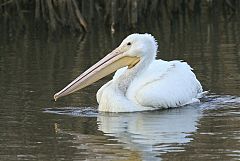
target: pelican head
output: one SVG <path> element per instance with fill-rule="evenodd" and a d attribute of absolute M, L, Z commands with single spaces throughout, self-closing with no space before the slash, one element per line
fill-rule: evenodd
<path fill-rule="evenodd" d="M 65 96 L 83 88 L 89 85 L 110 74 L 123 67 L 129 66 L 128 67 L 128 69 L 133 69 L 136 65 L 145 60 L 154 60 L 155 57 L 157 52 L 157 43 L 153 36 L 149 34 L 132 34 L 123 40 L 123 41 L 119 46 L 110 53 L 103 58 L 98 62 L 83 73 L 63 89 L 59 92 L 54 95 L 54 99 L 56 100 L 61 97 Z"/>
<path fill-rule="evenodd" d="M 157 51 L 158 46 L 156 41 L 154 37 L 150 34 L 132 34 L 125 38 L 116 50 L 117 49 L 123 51 L 123 54 L 129 56 L 135 57 L 139 57 L 141 59 L 148 59 L 155 58 Z"/>

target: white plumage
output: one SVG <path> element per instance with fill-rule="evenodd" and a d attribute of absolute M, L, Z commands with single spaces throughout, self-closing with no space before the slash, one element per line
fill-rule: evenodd
<path fill-rule="evenodd" d="M 100 111 L 125 112 L 139 111 L 148 110 L 152 110 L 164 108 L 176 107 L 199 101 L 198 98 L 202 94 L 202 89 L 201 85 L 192 71 L 190 66 L 186 62 L 176 61 L 172 61 L 154 60 L 144 72 L 138 74 L 132 81 L 127 89 L 128 90 L 124 93 L 118 89 L 117 84 L 118 79 L 122 74 L 128 70 L 126 67 L 118 70 L 115 74 L 112 80 L 106 84 L 98 91 L 97 96 Z"/>
<path fill-rule="evenodd" d="M 148 34 L 132 34 L 127 37 L 118 47 L 93 66 L 87 70 L 61 91 L 54 95 L 55 99 L 68 94 L 85 87 L 107 75 L 117 70 L 112 80 L 101 87 L 97 93 L 97 100 L 99 104 L 99 111 L 114 112 L 128 112 L 150 110 L 182 106 L 194 102 L 199 101 L 198 99 L 202 94 L 202 87 L 200 83 L 197 79 L 190 66 L 186 62 L 176 61 L 169 61 L 157 60 L 155 59 L 158 47 L 156 41 L 152 35 Z"/>
<path fill-rule="evenodd" d="M 185 62 L 177 61 L 172 61 L 154 60 L 157 52 L 157 45 L 155 39 L 151 35 L 147 34 L 141 35 L 137 34 L 133 34 L 126 38 L 120 46 L 126 42 L 132 42 L 137 41 L 135 37 L 145 37 L 139 40 L 149 41 L 148 43 L 144 43 L 150 46 L 142 45 L 146 48 L 153 48 L 144 51 L 144 61 L 140 61 L 136 66 L 130 69 L 126 67 L 118 70 L 115 74 L 112 80 L 106 84 L 98 91 L 97 96 L 100 111 L 123 112 L 128 112 L 150 110 L 182 106 L 194 102 L 199 101 L 198 98 L 202 91 L 202 87 L 195 75 L 192 71 L 191 67 Z M 153 59 L 151 59 L 153 55 Z"/>

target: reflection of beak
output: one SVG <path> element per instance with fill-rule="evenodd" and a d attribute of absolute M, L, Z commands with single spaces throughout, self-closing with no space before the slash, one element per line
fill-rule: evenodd
<path fill-rule="evenodd" d="M 63 89 L 59 92 L 54 95 L 54 99 L 56 100 L 61 97 L 65 96 L 83 88 L 90 85 L 91 84 L 108 75 L 123 67 L 128 66 L 128 68 L 132 68 L 134 66 L 138 63 L 140 59 L 139 57 L 135 57 L 125 56 L 124 57 L 123 52 L 120 52 L 116 49 L 113 51 L 98 62 L 83 73 Z"/>

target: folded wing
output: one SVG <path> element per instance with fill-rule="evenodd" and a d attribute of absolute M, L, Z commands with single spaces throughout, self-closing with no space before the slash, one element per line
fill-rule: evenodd
<path fill-rule="evenodd" d="M 130 99 L 135 102 L 143 106 L 148 107 L 165 108 L 181 106 L 197 100 L 199 93 L 202 93 L 202 87 L 198 80 L 197 80 L 195 75 L 192 71 L 191 67 L 185 62 L 177 61 L 170 61 L 156 60 L 151 64 L 147 70 L 140 75 L 136 77 L 129 87 L 126 95 Z M 125 69 L 121 69 L 117 74 L 116 72 L 116 77 L 120 75 Z"/>

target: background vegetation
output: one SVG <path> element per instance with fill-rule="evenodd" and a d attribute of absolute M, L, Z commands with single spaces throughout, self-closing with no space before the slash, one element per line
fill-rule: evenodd
<path fill-rule="evenodd" d="M 199 15 L 203 12 L 215 13 L 218 12 L 228 13 L 226 18 L 229 18 L 234 15 L 239 15 L 240 1 L 236 0 L 99 0 L 26 0 L 0 0 L 0 17 L 5 25 L 26 30 L 30 22 L 34 22 L 38 26 L 45 26 L 50 31 L 66 29 L 70 31 L 87 32 L 92 30 L 93 26 L 104 25 L 113 32 L 123 29 L 135 28 L 139 25 L 147 24 L 145 22 L 160 21 L 163 19 L 167 19 L 170 21 L 174 19 L 178 19 L 185 20 Z"/>

